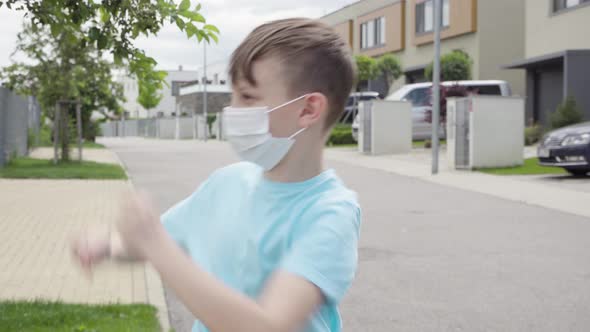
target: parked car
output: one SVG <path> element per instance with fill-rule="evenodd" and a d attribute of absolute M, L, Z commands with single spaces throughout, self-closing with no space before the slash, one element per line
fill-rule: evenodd
<path fill-rule="evenodd" d="M 355 92 L 350 95 L 347 101 L 344 112 L 341 118 L 341 123 L 352 123 L 358 113 L 358 103 L 361 101 L 365 101 L 377 99 L 379 98 L 379 93 L 371 91 L 365 91 L 361 92 Z"/>
<path fill-rule="evenodd" d="M 433 85 L 430 81 L 425 83 L 418 83 L 405 85 L 384 99 L 386 100 L 399 101 L 408 101 L 412 103 L 412 126 L 413 140 L 423 140 L 431 137 L 432 133 L 432 126 L 426 119 L 427 112 L 431 109 L 431 95 L 430 90 Z M 467 90 L 481 95 L 488 95 L 509 96 L 512 94 L 510 86 L 508 82 L 497 80 L 486 80 L 476 81 L 472 80 L 470 81 L 451 81 L 443 82 L 442 85 L 447 87 L 457 85 L 466 87 Z M 357 115 L 354 120 L 352 126 L 353 136 L 356 141 L 358 134 L 359 120 Z M 440 138 L 444 138 L 444 131 L 442 127 L 439 133 Z"/>
<path fill-rule="evenodd" d="M 573 175 L 582 176 L 590 173 L 590 122 L 586 122 L 579 124 L 570 126 L 555 130 L 549 133 L 544 137 L 539 146 L 537 151 L 540 165 L 561 167 Z"/>

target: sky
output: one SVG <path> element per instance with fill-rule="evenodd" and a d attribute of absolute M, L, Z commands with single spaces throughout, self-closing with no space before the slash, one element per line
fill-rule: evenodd
<path fill-rule="evenodd" d="M 210 24 L 217 26 L 221 31 L 219 43 L 207 46 L 207 62 L 211 65 L 227 63 L 232 52 L 251 30 L 262 23 L 276 19 L 292 17 L 304 17 L 317 18 L 357 1 L 355 0 L 296 0 L 297 7 L 293 8 L 293 1 L 279 0 L 206 0 L 198 1 L 192 0 L 192 7 L 198 3 L 202 4 L 202 13 Z M 186 69 L 201 69 L 203 62 L 203 46 L 197 44 L 196 39 L 189 41 L 184 33 L 180 32 L 176 26 L 167 24 L 157 36 L 149 38 L 137 38 L 135 45 L 145 50 L 148 55 L 154 57 L 158 63 L 158 68 L 164 70 L 170 70 L 177 69 L 180 64 Z M 8 66 L 11 62 L 10 56 L 14 49 L 17 35 L 22 26 L 23 18 L 23 13 L 7 9 L 4 5 L 0 10 L 0 67 Z"/>

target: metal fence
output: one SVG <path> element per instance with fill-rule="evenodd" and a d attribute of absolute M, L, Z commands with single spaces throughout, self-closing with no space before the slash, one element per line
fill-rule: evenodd
<path fill-rule="evenodd" d="M 198 115 L 194 118 L 190 117 L 170 117 L 143 119 L 137 119 L 110 121 L 101 124 L 102 137 L 142 137 L 168 139 L 203 139 L 205 136 L 205 117 L 202 115 Z M 209 129 L 209 134 L 221 140 L 221 116 L 218 114 L 216 119 Z"/>
<path fill-rule="evenodd" d="M 32 137 L 38 138 L 40 127 L 40 119 L 41 111 L 39 105 L 34 97 L 25 97 L 19 96 L 6 88 L 0 87 L 0 167 L 4 166 L 13 156 L 26 156 L 28 153 L 28 147 L 36 142 L 28 142 L 30 133 Z"/>

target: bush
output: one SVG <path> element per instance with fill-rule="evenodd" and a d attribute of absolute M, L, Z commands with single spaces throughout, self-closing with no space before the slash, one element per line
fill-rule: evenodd
<path fill-rule="evenodd" d="M 551 124 L 553 129 L 556 129 L 582 122 L 583 120 L 583 114 L 579 109 L 575 100 L 574 96 L 569 96 L 560 104 L 555 112 L 551 116 Z"/>
<path fill-rule="evenodd" d="M 339 124 L 333 128 L 333 129 L 327 142 L 327 146 L 339 145 L 356 144 L 353 138 L 352 133 L 352 129 L 351 125 Z"/>
<path fill-rule="evenodd" d="M 538 143 L 542 138 L 544 134 L 544 130 L 543 129 L 540 125 L 536 124 L 525 128 L 525 145 L 529 146 Z"/>
<path fill-rule="evenodd" d="M 473 62 L 467 53 L 461 50 L 455 50 L 440 57 L 440 67 L 441 81 L 448 81 L 469 80 L 472 78 L 471 67 Z M 433 62 L 425 68 L 425 75 L 431 82 L 433 78 Z"/>
<path fill-rule="evenodd" d="M 101 130 L 100 123 L 96 121 L 89 120 L 89 121 L 83 123 L 83 137 L 85 141 L 95 142 L 97 136 L 101 136 L 102 134 Z"/>
<path fill-rule="evenodd" d="M 357 69 L 357 78 L 359 82 L 365 81 L 377 78 L 379 74 L 379 69 L 377 61 L 373 58 L 368 56 L 362 55 L 356 55 L 355 58 Z"/>
<path fill-rule="evenodd" d="M 39 133 L 39 145 L 42 146 L 50 146 L 53 144 L 52 141 L 52 130 L 48 125 L 43 123 L 41 126 Z"/>

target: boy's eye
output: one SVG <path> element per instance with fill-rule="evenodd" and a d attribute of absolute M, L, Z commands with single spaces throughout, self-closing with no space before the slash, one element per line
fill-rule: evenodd
<path fill-rule="evenodd" d="M 251 100 L 255 98 L 251 95 L 247 94 L 241 94 L 241 98 L 244 100 Z"/>

